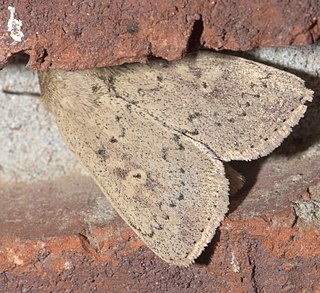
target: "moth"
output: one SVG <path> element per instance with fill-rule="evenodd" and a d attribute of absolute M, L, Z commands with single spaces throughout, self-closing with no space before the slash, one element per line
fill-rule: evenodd
<path fill-rule="evenodd" d="M 43 104 L 54 114 L 61 133 L 69 147 L 86 168 L 122 218 L 160 258 L 171 264 L 187 266 L 193 262 L 212 238 L 228 209 L 229 181 L 226 176 L 225 164 L 232 160 L 252 160 L 266 155 L 279 146 L 306 111 L 306 101 L 312 101 L 312 91 L 306 88 L 303 80 L 292 74 L 261 64 L 237 57 L 210 52 L 201 51 L 196 54 L 188 55 L 179 61 L 171 62 L 156 60 L 143 64 L 130 64 L 105 68 L 96 68 L 71 72 L 60 70 L 50 70 L 39 73 Z M 228 173 L 237 185 L 237 173 L 228 167 Z"/>

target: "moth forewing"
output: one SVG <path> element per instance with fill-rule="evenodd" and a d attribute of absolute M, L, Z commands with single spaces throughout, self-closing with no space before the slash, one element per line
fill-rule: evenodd
<path fill-rule="evenodd" d="M 203 52 L 161 67 L 161 61 L 153 61 L 147 64 L 134 64 L 108 68 L 96 68 L 71 72 L 52 70 L 39 74 L 43 102 L 55 115 L 60 130 L 69 147 L 87 169 L 119 214 L 156 254 L 169 263 L 185 266 L 193 262 L 210 240 L 227 211 L 229 183 L 226 177 L 223 162 L 233 159 L 249 160 L 267 154 L 279 144 L 303 115 L 306 101 L 311 99 L 312 93 L 304 87 L 303 81 L 294 75 L 260 64 L 235 57 L 213 53 Z M 242 186 L 241 176 L 228 167 L 227 172 L 231 177 L 231 188 L 234 192 Z"/>

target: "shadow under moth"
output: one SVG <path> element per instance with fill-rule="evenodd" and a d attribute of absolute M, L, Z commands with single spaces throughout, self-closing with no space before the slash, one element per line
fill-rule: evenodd
<path fill-rule="evenodd" d="M 86 168 L 119 214 L 155 253 L 168 263 L 184 266 L 191 264 L 212 238 L 228 209 L 228 192 L 235 185 L 241 185 L 238 174 L 228 167 L 231 187 L 226 176 L 225 164 L 231 160 L 252 160 L 268 154 L 278 146 L 303 115 L 306 109 L 305 102 L 312 100 L 312 91 L 305 88 L 303 80 L 287 72 L 241 58 L 210 52 L 201 52 L 170 63 L 156 59 L 146 64 L 133 64 L 68 72 L 60 70 L 50 70 L 39 73 L 43 104 L 55 115 L 58 126 L 67 144 Z"/>

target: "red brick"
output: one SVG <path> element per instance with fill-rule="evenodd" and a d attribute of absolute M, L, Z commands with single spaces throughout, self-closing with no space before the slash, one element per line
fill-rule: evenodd
<path fill-rule="evenodd" d="M 9 16 L 8 1 L 2 0 L 0 4 L 0 66 L 4 65 L 9 56 L 22 51 L 30 55 L 29 66 L 36 69 L 43 69 L 48 67 L 74 69 L 121 64 L 127 62 L 145 61 L 151 55 L 171 60 L 180 58 L 186 51 L 196 49 L 201 45 L 211 49 L 248 50 L 252 48 L 310 44 L 320 38 L 320 6 L 318 0 L 266 1 L 250 1 L 246 0 L 228 1 L 185 0 L 173 1 L 109 1 L 99 0 L 92 2 L 77 0 L 61 0 L 52 2 L 41 0 L 35 1 L 19 0 L 11 1 L 10 5 L 16 8 L 15 18 L 22 21 L 21 31 L 25 34 L 21 42 L 14 42 L 7 30 Z"/>

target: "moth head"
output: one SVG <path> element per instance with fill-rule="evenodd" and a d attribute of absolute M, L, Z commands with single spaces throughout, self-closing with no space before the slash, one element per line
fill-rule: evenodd
<path fill-rule="evenodd" d="M 58 84 L 59 84 L 55 74 L 53 74 L 52 70 L 48 70 L 46 71 L 40 71 L 38 75 L 39 77 L 39 81 L 41 92 L 41 97 L 43 104 L 49 111 L 54 112 L 53 109 L 55 107 L 52 107 L 55 102 L 54 102 L 56 94 L 56 90 L 59 88 Z M 51 82 L 54 80 L 56 82 Z"/>
<path fill-rule="evenodd" d="M 41 91 L 41 98 L 46 108 L 52 113 L 57 114 L 62 112 L 71 114 L 77 112 L 83 114 L 85 113 L 89 116 L 92 111 L 100 106 L 104 96 L 109 89 L 106 85 L 107 77 L 106 80 L 102 80 L 96 77 L 96 73 L 95 70 L 81 70 L 73 72 L 56 69 L 39 72 L 39 79 Z"/>

